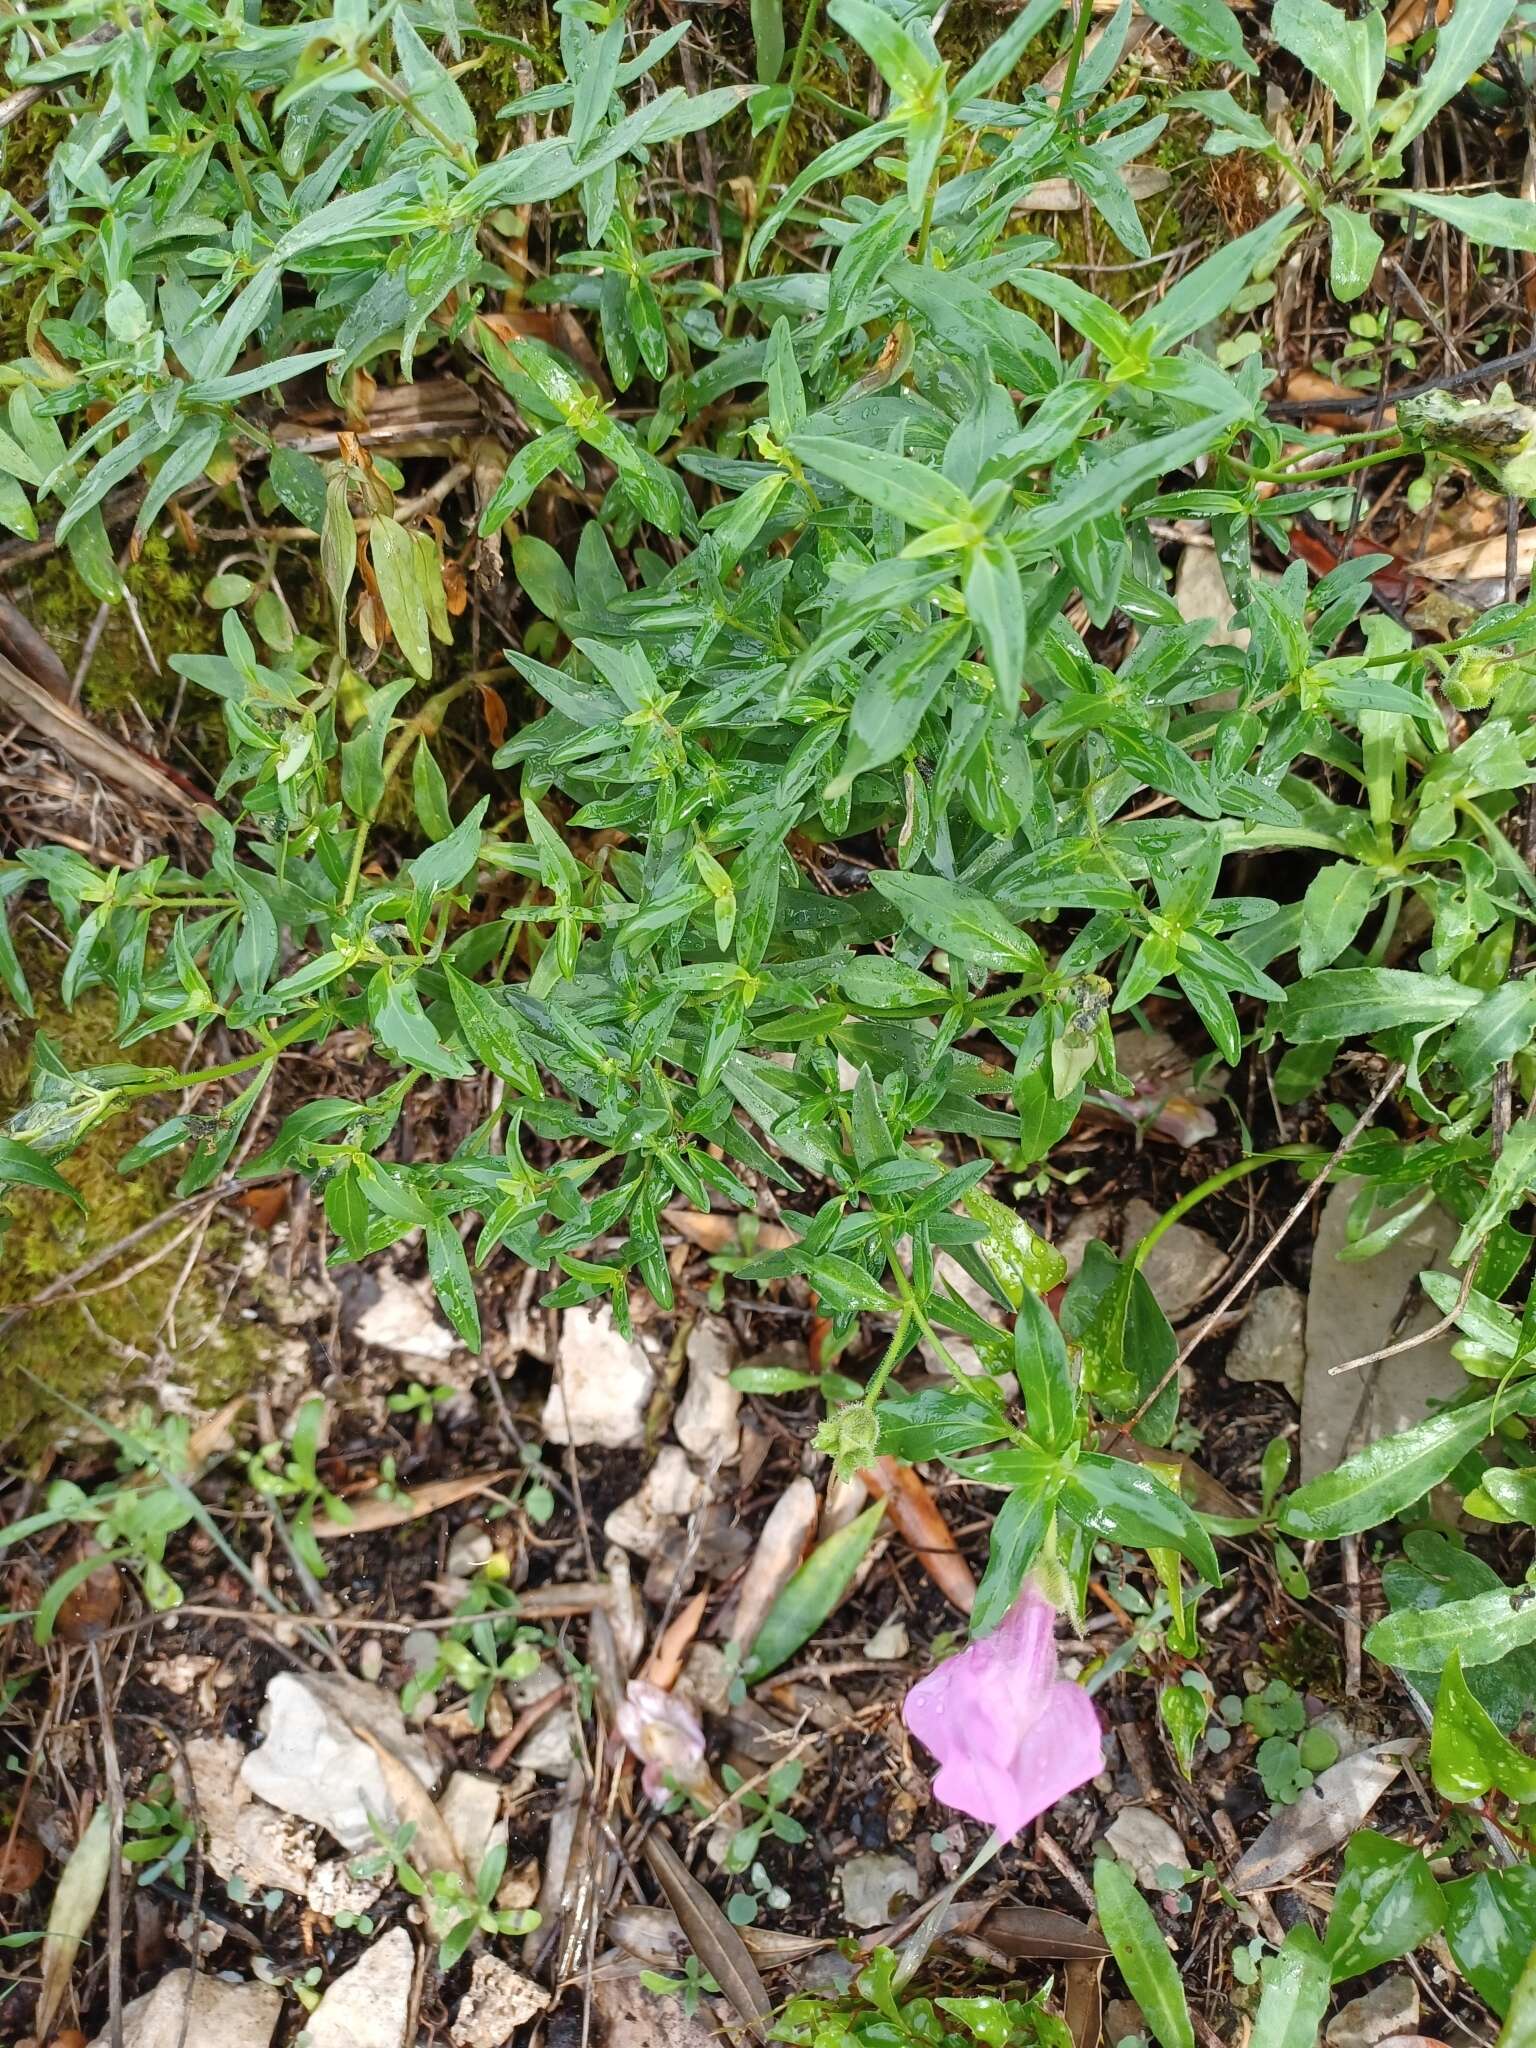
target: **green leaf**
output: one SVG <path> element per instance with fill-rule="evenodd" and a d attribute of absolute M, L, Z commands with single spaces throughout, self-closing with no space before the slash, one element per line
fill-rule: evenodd
<path fill-rule="evenodd" d="M 830 797 L 848 790 L 856 776 L 900 756 L 911 743 L 934 698 L 954 673 L 966 650 L 971 631 L 964 620 L 949 619 L 937 622 L 912 639 L 903 640 L 880 661 L 861 684 L 849 718 L 849 747 L 842 769 L 827 790 Z"/>
<path fill-rule="evenodd" d="M 1298 965 L 1303 976 L 1315 975 L 1319 969 L 1327 968 L 1354 939 L 1370 907 L 1377 882 L 1371 871 L 1358 863 L 1341 861 L 1324 865 L 1308 885 L 1302 903 Z"/>
<path fill-rule="evenodd" d="M 1402 1670 L 1440 1672 L 1457 1652 L 1464 1667 L 1490 1664 L 1536 1643 L 1536 1586 L 1513 1591 L 1502 1587 L 1463 1600 L 1447 1601 L 1432 1609 L 1403 1609 L 1375 1624 L 1366 1637 L 1366 1648 L 1379 1660 Z"/>
<path fill-rule="evenodd" d="M 1536 208 L 1522 198 L 1497 193 L 1463 194 L 1413 191 L 1409 193 L 1382 193 L 1379 203 L 1395 205 L 1399 210 L 1410 205 L 1416 210 L 1445 221 L 1479 245 L 1536 253 Z"/>
<path fill-rule="evenodd" d="M 1496 1419 L 1511 1412 L 1511 1403 L 1496 1394 L 1437 1414 L 1397 1434 L 1378 1440 L 1298 1489 L 1282 1502 L 1277 1519 L 1285 1533 L 1310 1539 L 1330 1539 L 1375 1528 L 1420 1500 L 1490 1434 Z"/>
<path fill-rule="evenodd" d="M 882 1500 L 819 1545 L 792 1578 L 770 1610 L 743 1664 L 743 1676 L 752 1684 L 777 1669 L 816 1633 L 844 1596 L 859 1565 L 875 1537 L 886 1507 Z"/>
<path fill-rule="evenodd" d="M 1016 1600 L 1027 1573 L 1039 1553 L 1050 1525 L 1061 1468 L 1054 1461 L 1041 1459 L 1035 1483 L 1018 1485 L 1007 1495 L 995 1517 L 990 1534 L 987 1564 L 978 1587 L 969 1625 L 974 1639 L 988 1635 L 1003 1619 Z"/>
<path fill-rule="evenodd" d="M 368 1018 L 376 1040 L 389 1053 L 409 1065 L 444 1079 L 465 1079 L 472 1071 L 468 1064 L 444 1045 L 424 1012 L 413 979 L 395 980 L 388 966 L 380 967 L 369 981 L 367 993 Z"/>
<path fill-rule="evenodd" d="M 474 872 L 479 858 L 482 827 L 490 799 L 482 797 L 455 829 L 407 863 L 404 871 L 411 887 L 430 903 L 437 897 L 456 889 Z"/>
<path fill-rule="evenodd" d="M 1172 32 L 1194 54 L 1219 62 L 1228 63 L 1249 74 L 1257 74 L 1258 66 L 1245 49 L 1240 24 L 1225 0 L 1149 0 L 1147 11 L 1155 21 Z"/>
<path fill-rule="evenodd" d="M 275 495 L 296 520 L 318 535 L 324 531 L 327 502 L 327 481 L 324 469 L 312 456 L 290 448 L 280 447 L 270 456 L 268 477 Z"/>
<path fill-rule="evenodd" d="M 1536 1801 L 1536 1760 L 1526 1755 L 1500 1730 L 1470 1690 L 1462 1671 L 1460 1651 L 1453 1648 L 1444 1667 L 1434 1709 L 1430 1757 L 1431 1775 L 1441 1797 L 1458 1804 L 1481 1799 L 1495 1786 L 1517 1805 Z"/>
<path fill-rule="evenodd" d="M 1440 1891 L 1421 1852 L 1411 1844 L 1395 1841 L 1371 1830 L 1360 1830 L 1350 1839 L 1322 1943 L 1334 1985 L 1406 1955 L 1440 1929 L 1445 1914 Z"/>
<path fill-rule="evenodd" d="M 892 1456 L 907 1464 L 956 1455 L 994 1441 L 1005 1433 L 1005 1425 L 994 1410 L 979 1398 L 950 1385 L 927 1388 L 902 1397 L 882 1399 L 875 1409 L 880 1427 L 877 1454 Z"/>
<path fill-rule="evenodd" d="M 1428 1026 L 1453 1022 L 1477 1003 L 1481 992 L 1441 975 L 1389 968 L 1332 969 L 1315 974 L 1293 987 L 1269 1010 L 1270 1021 L 1280 1034 L 1297 1044 L 1362 1036 L 1405 1025 Z"/>
<path fill-rule="evenodd" d="M 1486 2003 L 1502 2018 L 1509 2012 L 1523 1967 L 1536 1950 L 1536 1867 L 1527 1864 L 1504 1870 L 1485 1870 L 1443 1885 L 1446 1942 L 1459 1968 Z"/>
<path fill-rule="evenodd" d="M 1330 228 L 1330 289 L 1336 299 L 1346 302 L 1359 298 L 1369 288 L 1385 244 L 1367 216 L 1341 204 L 1330 204 L 1323 209 Z"/>
<path fill-rule="evenodd" d="M 1056 1318 L 1038 1296 L 1027 1290 L 1019 1303 L 1014 1332 L 1013 1361 L 1031 1437 L 1047 1451 L 1063 1450 L 1076 1440 L 1079 1430 L 1077 1389 L 1069 1365 L 1065 1341 Z"/>
<path fill-rule="evenodd" d="M 1450 17 L 1437 27 L 1434 58 L 1412 95 L 1409 116 L 1393 134 L 1394 151 L 1401 153 L 1430 123 L 1492 55 L 1505 28 L 1515 14 L 1518 0 L 1459 0 Z"/>
<path fill-rule="evenodd" d="M 544 1094 L 538 1068 L 522 1042 L 520 1019 L 494 991 L 471 981 L 446 961 L 442 964 L 455 1014 L 469 1048 L 488 1069 L 528 1098 L 540 1099 Z"/>
<path fill-rule="evenodd" d="M 1327 1959 L 1312 1930 L 1303 1923 L 1289 1930 L 1280 1949 L 1261 1965 L 1261 1998 L 1248 2048 L 1316 2048 L 1330 1996 L 1330 1976 Z"/>
<path fill-rule="evenodd" d="M 1386 42 L 1384 19 L 1377 13 L 1355 21 L 1325 0 L 1276 0 L 1270 26 L 1275 39 L 1306 66 L 1333 94 L 1342 110 L 1363 127 L 1368 123 L 1385 66 Z"/>
<path fill-rule="evenodd" d="M 785 32 L 782 0 L 751 0 L 750 16 L 755 56 L 755 74 L 760 85 L 771 85 L 779 78 L 785 52 Z"/>
<path fill-rule="evenodd" d="M 837 483 L 857 496 L 920 530 L 973 522 L 972 506 L 966 495 L 943 475 L 908 457 L 848 443 L 827 436 L 801 432 L 791 436 L 790 449 L 809 468 Z"/>
<path fill-rule="evenodd" d="M 985 896 L 939 877 L 877 871 L 870 878 L 878 892 L 895 906 L 905 921 L 932 946 L 945 950 L 969 966 L 995 972 L 1034 973 L 1044 965 L 1035 941 L 1019 930 Z"/>
<path fill-rule="evenodd" d="M 1095 1865 L 1093 1885 L 1100 1924 L 1126 1986 L 1160 2048 L 1194 2048 L 1195 2038 L 1180 1973 L 1151 1911 L 1133 1881 L 1119 1863 L 1103 1857 Z"/>
<path fill-rule="evenodd" d="M 427 603 L 421 584 L 418 555 L 413 537 L 393 519 L 377 515 L 371 525 L 369 548 L 385 613 L 403 656 L 418 676 L 430 679 L 433 669 Z"/>
<path fill-rule="evenodd" d="M 1033 1298 L 1050 1292 L 1067 1278 L 1067 1262 L 1061 1253 L 1042 1239 L 1019 1213 L 978 1186 L 967 1191 L 961 1204 L 973 1220 L 983 1225 L 987 1233 L 978 1246 L 1012 1307 L 1041 1306 Z"/>
<path fill-rule="evenodd" d="M 481 1329 L 476 1297 L 464 1248 L 450 1218 L 435 1215 L 425 1228 L 428 1269 L 438 1299 L 449 1321 L 470 1351 L 478 1353 L 481 1341 Z"/>
<path fill-rule="evenodd" d="M 0 1185 L 23 1186 L 63 1196 L 69 1200 L 83 1213 L 87 1210 L 84 1198 L 42 1155 L 23 1142 L 0 1135 Z"/>
<path fill-rule="evenodd" d="M 1188 1505 L 1148 1467 L 1096 1453 L 1083 1453 L 1060 1493 L 1060 1510 L 1093 1534 L 1144 1549 L 1174 1549 L 1187 1558 L 1211 1585 L 1220 1584 L 1220 1569 L 1209 1535 Z"/>

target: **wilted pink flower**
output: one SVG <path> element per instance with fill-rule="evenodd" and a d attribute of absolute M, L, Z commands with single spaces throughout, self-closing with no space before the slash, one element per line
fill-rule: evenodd
<path fill-rule="evenodd" d="M 1102 1740 L 1097 1714 L 1085 1691 L 1060 1677 L 1054 1643 L 1055 1609 L 1033 1584 L 1028 1583 L 996 1631 L 948 1660 L 910 1689 L 902 1711 L 907 1727 L 941 1762 L 932 1786 L 937 1799 L 993 1827 L 1005 1841 L 1103 1768 Z"/>
<path fill-rule="evenodd" d="M 631 1678 L 615 1717 L 616 1733 L 643 1767 L 641 1781 L 646 1794 L 656 1806 L 665 1804 L 671 1790 L 709 1785 L 710 1779 L 704 1766 L 705 1736 L 696 1714 L 685 1700 L 641 1678 Z"/>

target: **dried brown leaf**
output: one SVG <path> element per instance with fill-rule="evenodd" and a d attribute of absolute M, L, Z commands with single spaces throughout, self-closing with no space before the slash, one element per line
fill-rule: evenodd
<path fill-rule="evenodd" d="M 1077 2048 L 1099 2048 L 1102 2032 L 1102 1995 L 1101 1991 L 1102 1961 L 1072 1960 L 1065 1965 L 1063 2006 L 1065 2022 Z"/>
<path fill-rule="evenodd" d="M 982 1922 L 978 1932 L 987 1943 L 1009 1955 L 1022 1958 L 1071 1961 L 1097 1961 L 1109 1956 L 1108 1946 L 1099 1933 L 1085 1921 L 1058 1910 L 1018 1905 L 1001 1905 L 994 1908 Z"/>
<path fill-rule="evenodd" d="M 414 1487 L 408 1494 L 392 1500 L 366 1499 L 350 1509 L 350 1519 L 345 1524 L 326 1517 L 316 1517 L 312 1531 L 319 1540 L 335 1540 L 351 1536 L 371 1534 L 416 1522 L 502 1484 L 515 1468 L 505 1467 L 486 1473 L 430 1482 Z"/>
<path fill-rule="evenodd" d="M 1281 1809 L 1237 1863 L 1230 1877 L 1231 1888 L 1238 1894 L 1270 1889 L 1295 1877 L 1309 1864 L 1342 1844 L 1362 1822 L 1402 1769 L 1402 1754 L 1385 1754 L 1378 1747 L 1350 1756 L 1322 1772 L 1293 1805 Z"/>
<path fill-rule="evenodd" d="M 653 1830 L 644 1843 L 644 1854 L 692 1948 L 755 2038 L 764 2039 L 772 2017 L 772 2003 L 751 1954 L 742 1937 L 705 1889 L 696 1881 L 666 1840 Z"/>
<path fill-rule="evenodd" d="M 926 1485 L 911 1468 L 883 1456 L 859 1474 L 872 1491 L 886 1500 L 889 1520 L 915 1554 L 921 1566 L 959 1612 L 969 1614 L 974 1606 L 976 1587 L 974 1577 L 958 1549 L 950 1529 Z"/>
<path fill-rule="evenodd" d="M 348 1729 L 371 1749 L 378 1759 L 385 1785 L 399 1821 L 411 1824 L 414 1830 L 409 1849 L 409 1861 L 424 1875 L 437 1870 L 467 1877 L 451 1835 L 433 1799 L 413 1770 L 370 1730 L 348 1719 Z"/>
<path fill-rule="evenodd" d="M 42 1982 L 34 2026 L 39 2037 L 46 2035 L 67 1990 L 74 1960 L 103 1896 L 109 1874 L 111 1855 L 111 1829 L 109 1811 L 104 1803 L 97 1808 L 66 1863 L 53 1899 L 42 1948 Z"/>

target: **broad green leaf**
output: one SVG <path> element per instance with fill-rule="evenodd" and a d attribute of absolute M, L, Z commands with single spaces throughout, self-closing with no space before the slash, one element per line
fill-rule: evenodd
<path fill-rule="evenodd" d="M 380 599 L 402 654 L 418 676 L 429 679 L 433 670 L 427 605 L 420 578 L 418 554 L 412 536 L 391 517 L 375 517 L 370 532 L 370 555 L 377 577 Z"/>
<path fill-rule="evenodd" d="M 1298 965 L 1303 976 L 1311 976 L 1331 964 L 1355 937 L 1369 909 L 1377 881 L 1369 869 L 1357 863 L 1341 861 L 1325 864 L 1311 880 L 1303 897 Z"/>
<path fill-rule="evenodd" d="M 1019 1303 L 1014 1333 L 1013 1363 L 1032 1439 L 1048 1451 L 1064 1450 L 1078 1435 L 1078 1397 L 1062 1333 L 1055 1317 L 1038 1295 L 1026 1289 Z"/>
<path fill-rule="evenodd" d="M 1513 1402 L 1496 1394 L 1431 1416 L 1406 1430 L 1376 1441 L 1295 1491 L 1281 1503 L 1277 1521 L 1285 1533 L 1314 1540 L 1331 1539 L 1377 1527 L 1421 1499 L 1487 1438 L 1497 1419 L 1513 1412 Z"/>
<path fill-rule="evenodd" d="M 455 1053 L 444 1046 L 423 1009 L 412 979 L 396 979 L 388 966 L 380 967 L 368 983 L 367 1003 L 370 1026 L 378 1043 L 402 1062 L 444 1079 L 466 1079 L 472 1069 Z"/>
<path fill-rule="evenodd" d="M 537 1099 L 544 1095 L 538 1068 L 525 1049 L 518 1015 L 492 990 L 470 980 L 445 961 L 443 969 L 457 1020 L 469 1048 L 495 1074 L 525 1095 Z"/>
<path fill-rule="evenodd" d="M 1280 1034 L 1296 1043 L 1364 1036 L 1403 1025 L 1428 1026 L 1453 1022 L 1478 1002 L 1480 992 L 1442 975 L 1387 968 L 1322 970 L 1294 986 L 1270 1009 L 1270 1019 Z"/>
<path fill-rule="evenodd" d="M 1254 75 L 1259 67 L 1245 49 L 1240 24 L 1225 0 L 1149 0 L 1147 11 L 1155 21 L 1169 30 L 1194 54 L 1217 62 L 1226 63 Z"/>
<path fill-rule="evenodd" d="M 743 1663 L 743 1674 L 750 1685 L 776 1670 L 818 1631 L 844 1596 L 859 1565 L 878 1531 L 886 1507 L 882 1500 L 819 1545 L 791 1579 L 768 1614 Z"/>
<path fill-rule="evenodd" d="M 1454 1652 L 1464 1667 L 1490 1664 L 1536 1643 L 1536 1586 L 1516 1590 L 1500 1588 L 1428 1609 L 1403 1609 L 1375 1624 L 1366 1637 L 1366 1648 L 1382 1662 L 1407 1671 L 1442 1672 Z"/>
<path fill-rule="evenodd" d="M 1440 1929 L 1445 1914 L 1441 1894 L 1422 1853 L 1413 1844 L 1395 1841 L 1371 1830 L 1359 1830 L 1349 1841 L 1322 1945 L 1335 1984 L 1406 1955 Z"/>
<path fill-rule="evenodd" d="M 1469 1689 L 1462 1670 L 1459 1650 L 1453 1649 L 1444 1667 L 1434 1709 L 1430 1762 L 1433 1783 L 1442 1797 L 1458 1804 L 1481 1799 L 1495 1786 L 1517 1805 L 1536 1801 L 1536 1760 L 1526 1755 L 1496 1725 Z"/>
<path fill-rule="evenodd" d="M 790 448 L 806 467 L 836 482 L 855 495 L 913 527 L 924 529 L 972 523 L 971 500 L 943 475 L 908 457 L 848 443 L 820 434 L 800 432 L 791 437 Z"/>
<path fill-rule="evenodd" d="M 1093 1884 L 1100 1924 L 1123 1979 L 1156 2041 L 1164 2048 L 1195 2048 L 1195 2037 L 1178 1966 L 1170 1954 L 1154 1916 L 1133 1881 L 1119 1863 L 1103 1857 L 1095 1865 Z"/>
<path fill-rule="evenodd" d="M 1378 13 L 1354 20 L 1326 0 L 1277 0 L 1270 22 L 1273 36 L 1332 92 L 1342 110 L 1361 127 L 1368 125 L 1385 65 L 1386 41 L 1384 20 Z"/>
<path fill-rule="evenodd" d="M 937 876 L 877 872 L 870 877 L 878 891 L 897 908 L 904 920 L 931 945 L 945 950 L 968 966 L 995 972 L 1026 974 L 1038 972 L 1043 960 L 1036 942 L 1018 929 L 983 895 Z"/>
<path fill-rule="evenodd" d="M 1444 1936 L 1457 1965 L 1484 2001 L 1502 2018 L 1509 2012 L 1519 1978 L 1529 1956 L 1536 1954 L 1536 1867 L 1526 1864 L 1503 1870 L 1484 1870 L 1442 1886 L 1445 1914 Z"/>
<path fill-rule="evenodd" d="M 1281 1948 L 1261 1965 L 1261 1996 L 1248 2048 L 1316 2048 L 1331 1995 L 1330 1967 L 1317 1938 L 1304 1923 L 1290 1929 Z"/>
<path fill-rule="evenodd" d="M 974 1639 L 984 1637 L 997 1627 L 1016 1601 L 1027 1573 L 1038 1556 L 1051 1522 L 1059 1470 L 1054 1461 L 1041 1459 L 1032 1483 L 1019 1483 L 1006 1496 L 992 1523 L 986 1567 L 979 1583 L 969 1625 Z"/>
<path fill-rule="evenodd" d="M 1012 1306 L 1018 1310 L 1065 1281 L 1067 1268 L 1065 1257 L 1040 1237 L 1017 1211 L 978 1186 L 965 1193 L 962 1205 L 973 1220 L 983 1225 L 987 1233 L 978 1246 Z"/>
<path fill-rule="evenodd" d="M 438 1300 L 454 1329 L 472 1353 L 480 1351 L 481 1327 L 474 1287 L 462 1241 L 448 1217 L 435 1216 L 425 1228 L 428 1269 Z"/>
<path fill-rule="evenodd" d="M 1536 207 L 1523 198 L 1497 193 L 1468 194 L 1413 191 L 1405 194 L 1389 193 L 1381 195 L 1380 203 L 1402 208 L 1411 204 L 1416 210 L 1446 221 L 1480 246 L 1536 252 Z"/>
<path fill-rule="evenodd" d="M 87 1205 L 81 1193 L 50 1164 L 47 1159 L 26 1143 L 0 1135 L 0 1186 L 20 1186 L 64 1196 L 84 1213 Z"/>
<path fill-rule="evenodd" d="M 1086 1451 L 1080 1456 L 1060 1495 L 1061 1511 L 1095 1535 L 1140 1548 L 1177 1550 L 1212 1585 L 1220 1584 L 1221 1572 L 1209 1535 L 1185 1501 L 1149 1467 Z"/>
<path fill-rule="evenodd" d="M 1340 204 L 1330 204 L 1323 210 L 1330 227 L 1330 289 L 1337 300 L 1348 302 L 1361 297 L 1370 285 L 1385 245 L 1366 215 Z"/>
<path fill-rule="evenodd" d="M 1434 55 L 1429 68 L 1411 94 L 1411 105 L 1406 120 L 1393 133 L 1393 148 L 1400 153 L 1420 134 L 1492 55 L 1505 28 L 1516 12 L 1517 0 L 1459 0 L 1448 19 L 1438 23 Z"/>

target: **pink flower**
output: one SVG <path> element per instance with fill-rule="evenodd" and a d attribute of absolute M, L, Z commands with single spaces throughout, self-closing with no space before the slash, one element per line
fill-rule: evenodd
<path fill-rule="evenodd" d="M 1101 1731 L 1093 1704 L 1082 1688 L 1059 1677 L 1054 1641 L 1055 1609 L 1032 1583 L 1028 1583 L 995 1632 L 946 1661 L 910 1689 L 902 1711 L 906 1726 L 941 1762 L 932 1786 L 937 1799 L 989 1825 L 1006 1841 L 1071 1791 L 1097 1774 L 1103 1766 Z"/>
<path fill-rule="evenodd" d="M 709 1784 L 709 1774 L 703 1766 L 706 1739 L 696 1714 L 684 1700 L 642 1678 L 632 1678 L 615 1716 L 615 1731 L 643 1767 L 641 1780 L 644 1791 L 655 1805 L 664 1805 L 671 1792 Z"/>

